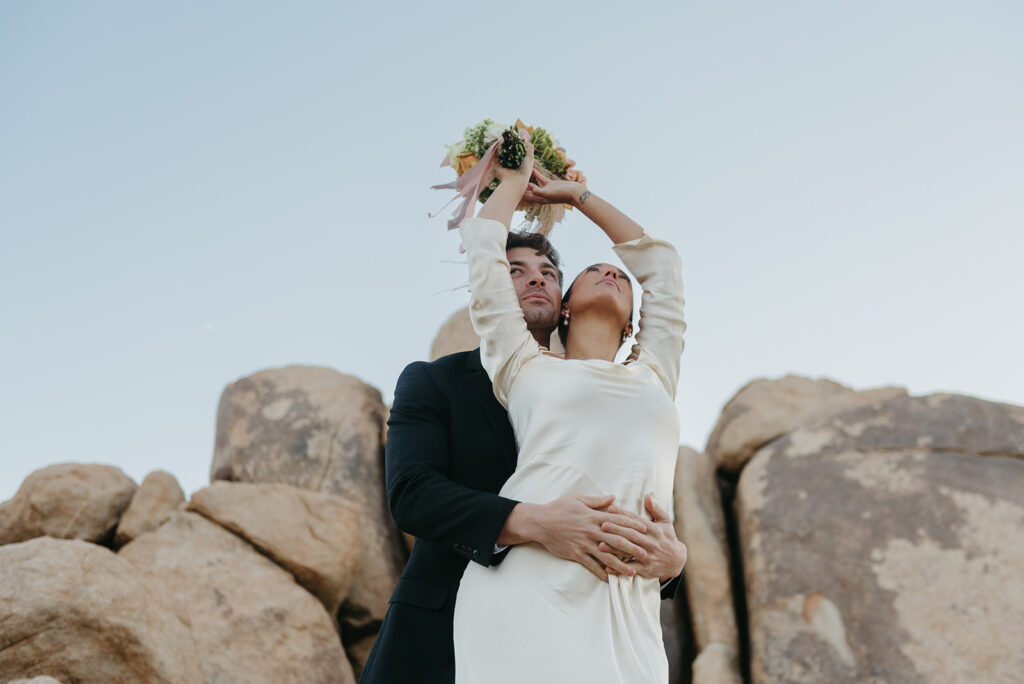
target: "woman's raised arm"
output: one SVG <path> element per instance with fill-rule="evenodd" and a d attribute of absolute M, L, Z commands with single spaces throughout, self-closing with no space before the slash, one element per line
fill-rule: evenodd
<path fill-rule="evenodd" d="M 523 196 L 524 201 L 538 203 L 561 203 L 568 204 L 578 209 L 602 229 L 615 245 L 640 238 L 644 232 L 642 227 L 608 202 L 589 191 L 586 186 L 578 182 L 565 180 L 551 180 L 544 177 L 538 172 L 534 172 L 533 177 Z"/>

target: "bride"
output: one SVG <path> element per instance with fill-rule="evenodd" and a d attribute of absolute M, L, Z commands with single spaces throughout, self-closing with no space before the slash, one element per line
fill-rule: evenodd
<path fill-rule="evenodd" d="M 500 184 L 476 217 L 464 220 L 460 229 L 469 260 L 472 322 L 481 339 L 481 358 L 499 402 L 507 408 L 519 449 L 517 470 L 500 491 L 503 496 L 532 504 L 570 495 L 589 496 L 615 494 L 619 508 L 643 515 L 643 493 L 652 492 L 663 507 L 670 506 L 679 427 L 674 401 L 685 328 L 680 259 L 671 244 L 647 235 L 639 225 L 578 183 L 545 179 L 533 173 L 533 149 L 527 140 L 527 156 L 520 170 L 495 168 Z M 462 579 L 456 602 L 454 630 L 457 682 L 667 683 L 668 667 L 659 624 L 659 580 L 609 571 L 603 583 L 580 564 L 556 557 L 534 542 L 514 546 L 501 564 L 490 568 L 470 563 Z M 507 230 L 517 205 L 522 202 L 570 204 L 578 208 L 609 236 L 619 257 L 644 288 L 636 344 L 625 363 L 613 362 L 618 350 L 632 332 L 633 292 L 629 277 L 616 266 L 596 263 L 579 274 L 563 297 L 559 332 L 565 347 L 564 359 L 541 347 L 528 332 L 512 282 L 505 252 Z"/>

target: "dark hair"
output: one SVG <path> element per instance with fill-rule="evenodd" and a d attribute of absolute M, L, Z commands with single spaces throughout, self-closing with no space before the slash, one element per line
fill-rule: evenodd
<path fill-rule="evenodd" d="M 550 261 L 557 271 L 559 288 L 563 285 L 563 275 L 560 265 L 560 259 L 558 253 L 548 239 L 540 233 L 523 231 L 522 232 L 509 232 L 506 243 L 506 251 L 515 248 L 528 248 L 545 257 Z"/>
<path fill-rule="evenodd" d="M 565 320 L 561 315 L 561 311 L 565 308 L 570 298 L 572 289 L 581 272 L 565 292 L 563 296 L 559 312 L 559 319 L 557 329 L 558 335 L 564 348 L 567 344 L 568 330 L 568 325 Z M 635 306 L 632 307 L 630 315 L 629 322 L 632 323 L 635 316 Z M 631 280 L 630 284 L 632 288 Z"/>

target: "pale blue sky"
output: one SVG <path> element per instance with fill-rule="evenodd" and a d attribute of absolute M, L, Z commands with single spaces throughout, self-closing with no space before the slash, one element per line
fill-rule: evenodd
<path fill-rule="evenodd" d="M 679 247 L 683 259 L 689 327 L 678 400 L 684 442 L 701 448 L 724 402 L 748 379 L 792 373 L 829 377 L 857 388 L 899 383 L 916 393 L 950 390 L 1024 405 L 1024 47 L 1024 5 L 1018 2 L 861 2 L 512 4 L 267 2 L 6 2 L 0 10 L 0 499 L 7 499 L 32 469 L 67 460 L 115 463 L 138 480 L 155 467 L 169 469 L 189 493 L 207 483 L 219 394 L 226 383 L 261 369 L 295 363 L 324 365 L 357 375 L 390 395 L 404 364 L 425 357 L 440 322 L 467 301 L 456 235 L 426 216 L 449 198 L 428 186 L 451 178 L 438 164 L 464 127 L 486 117 L 542 124 L 558 137 L 590 179 L 591 188 Z M 571 274 L 612 254 L 603 236 L 576 214 L 553 233 Z"/>

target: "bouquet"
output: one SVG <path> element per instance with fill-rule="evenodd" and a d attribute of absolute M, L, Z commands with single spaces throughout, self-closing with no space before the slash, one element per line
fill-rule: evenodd
<path fill-rule="evenodd" d="M 564 179 L 586 183 L 586 178 L 574 167 L 575 162 L 567 158 L 564 148 L 543 128 L 527 126 L 519 119 L 513 126 L 506 127 L 488 118 L 481 122 L 465 129 L 464 139 L 447 147 L 448 154 L 440 166 L 450 166 L 457 172 L 457 179 L 447 184 L 431 186 L 435 189 L 455 189 L 463 200 L 448 223 L 448 229 L 455 229 L 464 218 L 472 217 L 474 201 L 485 202 L 499 183 L 492 173 L 495 162 L 509 169 L 520 169 L 526 153 L 525 145 L 518 133 L 521 128 L 529 131 L 534 148 L 534 169 L 549 179 Z M 537 232 L 547 235 L 555 224 L 563 219 L 566 205 L 522 203 L 517 208 L 525 211 L 527 222 L 533 224 Z"/>

